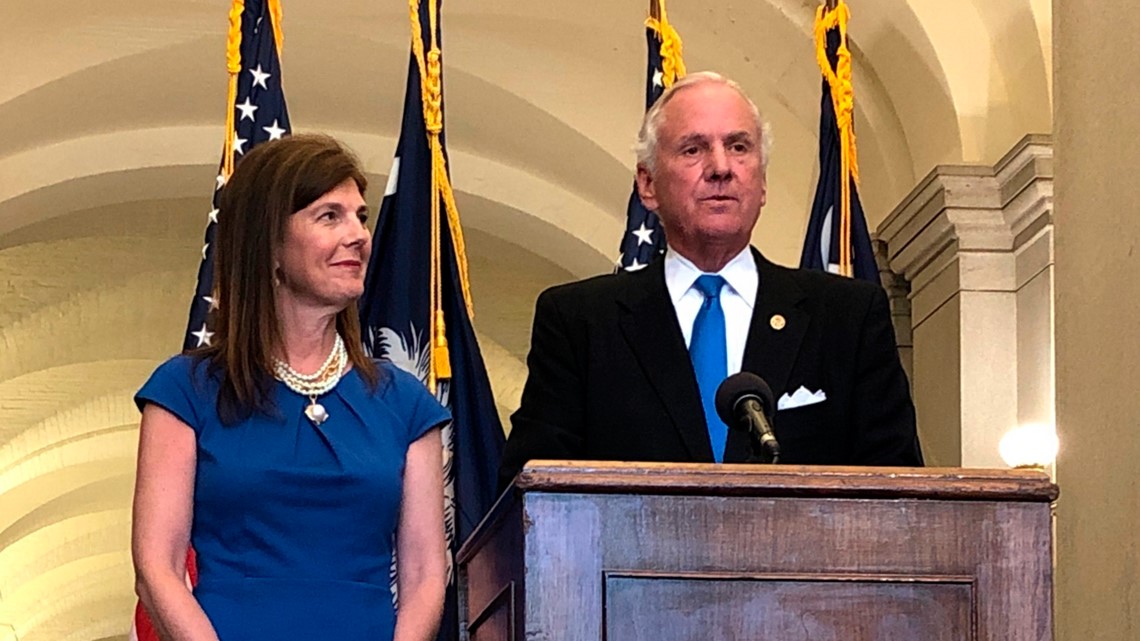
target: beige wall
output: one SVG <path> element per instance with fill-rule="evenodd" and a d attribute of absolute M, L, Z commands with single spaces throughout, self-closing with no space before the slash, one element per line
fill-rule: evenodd
<path fill-rule="evenodd" d="M 1137 117 L 1140 94 L 1135 62 L 1140 59 L 1140 16 L 1134 1 L 1110 0 L 1093 3 L 1055 0 L 1056 182 L 1057 420 L 1062 446 L 1057 473 L 1062 492 L 1058 512 L 1058 555 L 1057 626 L 1059 641 L 1125 641 L 1140 638 L 1140 385 L 1140 216 L 1135 175 L 1140 168 L 1140 121 Z"/>

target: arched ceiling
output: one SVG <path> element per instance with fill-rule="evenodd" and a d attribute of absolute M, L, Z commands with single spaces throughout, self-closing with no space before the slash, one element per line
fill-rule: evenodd
<path fill-rule="evenodd" d="M 137 418 L 130 396 L 156 364 L 179 347 L 219 154 L 224 113 L 226 0 L 58 2 L 0 2 L 0 375 L 0 641 L 123 639 L 134 599 L 127 541 Z M 645 0 L 584 0 L 563 4 L 468 0 L 444 6 L 445 91 L 452 174 L 467 233 L 479 333 L 501 416 L 517 407 L 534 299 L 546 285 L 607 271 L 616 253 L 632 177 L 632 140 L 643 108 Z M 930 2 L 923 0 L 849 0 L 863 201 L 872 227 L 936 164 L 997 161 L 1023 134 L 1051 130 L 1051 10 L 1049 0 Z M 815 0 L 762 0 L 727 4 L 669 0 L 669 15 L 682 36 L 689 70 L 716 69 L 742 82 L 775 127 L 769 203 L 755 235 L 756 244 L 779 263 L 796 262 L 816 178 L 819 81 L 810 34 Z M 399 126 L 408 58 L 406 2 L 285 0 L 285 89 L 296 129 L 329 131 L 357 149 L 369 173 L 374 204 L 385 182 Z"/>

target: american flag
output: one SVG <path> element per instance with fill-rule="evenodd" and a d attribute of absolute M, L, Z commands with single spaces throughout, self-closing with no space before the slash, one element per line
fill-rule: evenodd
<path fill-rule="evenodd" d="M 237 75 L 236 99 L 230 107 L 233 111 L 233 128 L 226 134 L 231 136 L 233 163 L 238 162 L 244 153 L 260 143 L 280 138 L 290 133 L 290 122 L 282 85 L 281 70 L 277 41 L 280 25 L 276 24 L 269 0 L 246 0 L 241 18 L 240 70 Z M 225 149 L 214 187 L 212 207 L 208 215 L 195 294 L 191 303 L 183 349 L 188 350 L 209 345 L 213 335 L 209 323 L 209 312 L 217 307 L 213 295 L 213 243 L 219 211 L 217 202 L 226 179 Z"/>
<path fill-rule="evenodd" d="M 279 138 L 289 133 L 290 123 L 281 81 L 281 70 L 278 47 L 280 36 L 279 14 L 272 10 L 280 4 L 269 0 L 245 0 L 239 24 L 231 24 L 231 30 L 240 28 L 240 57 L 232 61 L 241 65 L 236 74 L 236 92 L 234 102 L 227 107 L 232 110 L 232 117 L 227 118 L 227 136 L 231 137 L 223 146 L 223 157 L 214 186 L 211 209 L 208 214 L 195 294 L 191 302 L 183 351 L 209 345 L 213 335 L 209 323 L 209 312 L 217 307 L 213 292 L 214 261 L 213 244 L 219 212 L 218 201 L 221 189 L 228 177 L 225 154 L 232 153 L 231 168 L 250 149 L 260 143 Z M 142 605 L 137 603 L 129 637 L 130 641 L 159 641 L 159 637 Z M 193 549 L 187 555 L 188 582 L 193 586 L 197 576 Z"/>
<path fill-rule="evenodd" d="M 633 271 L 640 270 L 666 251 L 665 232 L 657 215 L 645 207 L 641 201 L 635 182 L 627 206 L 627 225 L 620 244 L 619 270 Z M 666 85 L 662 48 L 661 26 L 646 26 L 647 55 L 645 107 L 647 111 L 664 92 Z M 660 5 L 656 1 L 651 4 L 652 21 L 657 20 L 660 13 Z"/>

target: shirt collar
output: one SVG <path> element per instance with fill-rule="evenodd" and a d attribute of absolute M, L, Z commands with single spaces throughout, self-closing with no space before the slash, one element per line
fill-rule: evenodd
<path fill-rule="evenodd" d="M 759 278 L 756 264 L 751 253 L 750 247 L 746 247 L 715 274 L 723 277 L 730 288 L 745 301 L 750 308 L 754 307 L 758 286 Z M 706 273 L 702 271 L 688 259 L 676 252 L 672 247 L 668 247 L 665 257 L 664 270 L 666 285 L 674 306 L 691 289 L 697 278 Z"/>

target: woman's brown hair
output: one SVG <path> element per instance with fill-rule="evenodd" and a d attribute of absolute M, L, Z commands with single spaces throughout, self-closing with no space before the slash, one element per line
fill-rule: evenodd
<path fill-rule="evenodd" d="M 355 156 L 336 140 L 326 135 L 306 134 L 287 137 L 261 144 L 243 156 L 221 192 L 215 243 L 214 292 L 218 307 L 214 313 L 214 344 L 197 352 L 222 379 L 217 404 L 221 422 L 231 425 L 249 417 L 253 413 L 271 411 L 272 359 L 282 340 L 274 299 L 274 251 L 282 243 L 288 218 L 350 178 L 364 195 L 368 183 Z M 380 372 L 363 348 L 357 306 L 352 303 L 336 315 L 336 328 L 343 338 L 354 369 L 374 388 Z"/>

